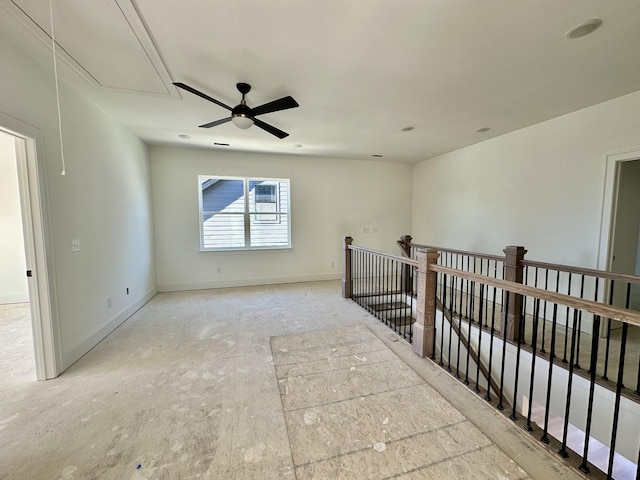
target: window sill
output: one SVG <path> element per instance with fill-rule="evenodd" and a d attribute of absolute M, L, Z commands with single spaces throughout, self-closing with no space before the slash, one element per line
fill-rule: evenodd
<path fill-rule="evenodd" d="M 254 247 L 248 248 L 244 247 L 234 248 L 199 248 L 200 253 L 216 253 L 223 252 L 221 253 L 234 252 L 249 252 L 272 251 L 277 251 L 292 250 L 292 246 L 288 246 L 268 247 Z"/>

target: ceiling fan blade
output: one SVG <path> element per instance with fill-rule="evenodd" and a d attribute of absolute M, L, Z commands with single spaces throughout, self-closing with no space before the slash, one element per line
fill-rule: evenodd
<path fill-rule="evenodd" d="M 258 127 L 279 138 L 282 139 L 288 136 L 289 134 L 278 129 L 260 120 L 254 118 L 254 124 Z"/>
<path fill-rule="evenodd" d="M 252 114 L 255 116 L 273 112 L 292 108 L 299 107 L 299 104 L 290 96 L 288 96 L 259 106 L 252 109 Z"/>
<path fill-rule="evenodd" d="M 174 82 L 173 84 L 178 87 L 207 100 L 216 104 L 228 110 L 232 110 L 232 108 L 221 102 L 199 91 L 192 87 L 180 82 Z"/>
<path fill-rule="evenodd" d="M 208 123 L 198 126 L 201 128 L 209 128 L 226 123 L 230 121 L 231 121 L 231 117 L 227 117 L 222 119 Z"/>

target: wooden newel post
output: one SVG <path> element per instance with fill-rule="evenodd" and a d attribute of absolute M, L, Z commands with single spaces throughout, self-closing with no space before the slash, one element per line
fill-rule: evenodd
<path fill-rule="evenodd" d="M 509 293 L 509 302 L 507 310 L 503 312 L 501 326 L 501 335 L 508 340 L 517 341 L 520 334 L 520 320 L 523 304 L 523 297 L 521 294 Z M 522 262 L 527 251 L 523 246 L 508 246 L 503 251 L 505 254 L 505 280 L 523 284 L 523 272 L 524 268 Z M 503 294 L 503 305 L 506 300 L 506 291 Z"/>
<path fill-rule="evenodd" d="M 401 274 L 401 288 L 403 293 L 408 293 L 412 292 L 413 288 L 412 279 L 412 267 L 408 265 L 403 264 Z M 398 243 L 401 247 L 402 251 L 402 256 L 409 258 L 411 258 L 411 247 L 412 235 L 403 235 Z"/>
<path fill-rule="evenodd" d="M 437 262 L 440 253 L 434 249 L 425 250 L 418 250 L 417 255 L 418 264 L 417 279 L 417 295 L 416 320 L 413 326 L 413 333 L 412 340 L 414 352 L 424 358 L 431 357 L 434 353 L 434 339 L 436 307 L 437 272 L 431 270 L 431 266 Z"/>
<path fill-rule="evenodd" d="M 349 236 L 345 236 L 343 240 L 344 261 L 343 264 L 342 289 L 342 294 L 344 298 L 352 298 L 352 251 L 348 248 L 352 244 L 353 238 Z"/>

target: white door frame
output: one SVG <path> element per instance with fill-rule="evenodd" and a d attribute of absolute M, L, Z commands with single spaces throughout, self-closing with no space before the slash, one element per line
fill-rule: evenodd
<path fill-rule="evenodd" d="M 44 151 L 43 133 L 38 129 L 0 112 L 0 130 L 17 138 L 15 143 L 18 172 L 18 177 L 27 269 L 32 271 L 33 276 L 27 279 L 29 292 L 37 380 L 44 380 L 54 378 L 61 373 L 59 369 L 61 364 L 57 308 L 55 291 L 53 258 L 50 225 L 48 221 L 49 215 L 49 208 Z"/>
<path fill-rule="evenodd" d="M 598 257 L 598 269 L 607 271 L 611 268 L 613 255 L 614 231 L 616 216 L 617 203 L 619 188 L 620 167 L 623 162 L 632 161 L 640 159 L 640 147 L 629 151 L 608 155 L 606 161 L 605 182 L 604 189 L 602 213 Z"/>
<path fill-rule="evenodd" d="M 632 161 L 640 159 L 640 148 L 635 149 L 613 154 L 607 156 L 606 160 L 605 183 L 604 188 L 602 214 L 598 255 L 598 270 L 610 271 L 613 260 L 613 256 L 614 234 L 618 201 L 621 166 L 622 162 Z M 600 336 L 604 338 L 607 334 L 607 329 L 606 322 L 602 322 L 600 329 Z M 608 302 L 608 287 L 605 292 L 601 293 L 603 300 Z"/>

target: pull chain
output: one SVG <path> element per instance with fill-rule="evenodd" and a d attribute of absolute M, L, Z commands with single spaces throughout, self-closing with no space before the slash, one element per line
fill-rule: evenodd
<path fill-rule="evenodd" d="M 59 134 L 62 168 L 61 175 L 65 177 L 66 173 L 64 154 L 63 138 L 61 118 L 60 98 L 57 65 L 57 57 L 54 26 L 53 5 L 53 0 L 49 0 L 50 6 L 51 33 L 52 45 L 53 59 L 54 73 L 56 92 L 57 112 L 58 116 Z"/>

